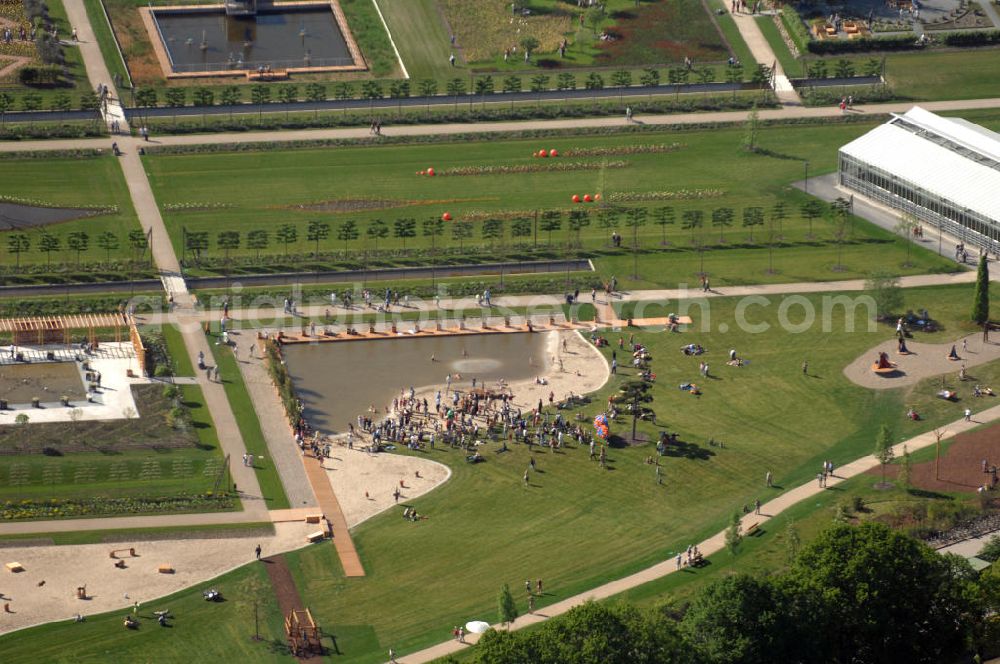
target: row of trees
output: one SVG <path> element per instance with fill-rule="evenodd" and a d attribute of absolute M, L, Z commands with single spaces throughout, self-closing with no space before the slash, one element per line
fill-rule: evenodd
<path fill-rule="evenodd" d="M 333 237 L 348 249 L 350 243 L 364 237 L 378 250 L 379 241 L 392 237 L 401 241 L 404 250 L 408 240 L 423 236 L 435 247 L 438 238 L 447 237 L 458 244 L 460 249 L 478 233 L 479 238 L 491 244 L 502 242 L 508 236 L 514 240 L 532 239 L 536 245 L 539 233 L 544 234 L 548 245 L 553 245 L 552 234 L 566 229 L 568 246 L 582 247 L 582 232 L 593 225 L 610 234 L 623 226 L 631 231 L 633 248 L 639 248 L 639 230 L 650 223 L 661 227 L 662 245 L 668 245 L 667 234 L 669 228 L 676 225 L 682 230 L 690 232 L 693 245 L 706 244 L 702 233 L 708 226 L 718 231 L 720 244 L 727 242 L 727 231 L 738 224 L 747 231 L 750 243 L 755 241 L 754 230 L 770 222 L 770 238 L 776 241 L 782 238 L 782 223 L 791 217 L 787 203 L 780 201 L 768 209 L 761 206 L 749 206 L 739 209 L 723 205 L 708 211 L 700 209 L 677 210 L 673 205 L 653 208 L 608 206 L 594 211 L 584 208 L 569 210 L 547 210 L 533 215 L 510 218 L 487 218 L 478 223 L 468 220 L 444 221 L 436 216 L 420 221 L 410 217 L 396 219 L 390 223 L 376 218 L 363 227 L 355 220 L 346 220 L 335 224 L 320 220 L 309 221 L 300 237 L 301 225 L 290 223 L 279 224 L 274 230 L 256 229 L 242 233 L 236 230 L 223 230 L 214 235 L 214 246 L 228 257 L 230 253 L 244 247 L 259 254 L 275 243 L 281 246 L 285 254 L 301 240 L 312 243 L 314 252 L 319 253 L 320 245 Z M 813 221 L 827 216 L 846 222 L 850 213 L 850 203 L 842 198 L 828 206 L 814 198 L 800 205 L 800 216 L 809 223 L 808 234 L 813 237 Z M 185 231 L 183 248 L 199 259 L 213 244 L 208 231 Z"/>
<path fill-rule="evenodd" d="M 48 99 L 48 105 L 43 108 L 45 100 L 40 93 L 30 91 L 17 96 L 7 91 L 2 91 L 0 95 L 0 118 L 4 114 L 14 111 L 32 112 L 41 110 L 62 111 L 68 112 L 73 110 L 88 111 L 96 111 L 100 106 L 100 98 L 92 92 L 84 92 L 75 98 L 65 91 L 58 91 Z"/>
<path fill-rule="evenodd" d="M 920 542 L 872 522 L 857 526 L 838 524 L 821 533 L 815 541 L 793 553 L 788 570 L 773 576 L 740 574 L 724 577 L 705 587 L 688 606 L 665 604 L 647 611 L 627 604 L 585 604 L 530 631 L 488 631 L 477 645 L 475 661 L 486 664 L 520 661 L 541 664 L 600 662 L 604 664 L 635 663 L 763 664 L 777 662 L 924 662 L 959 661 L 959 656 L 995 648 L 997 634 L 992 615 L 1000 604 L 1000 575 L 988 572 L 978 579 L 966 561 L 954 555 L 939 555 Z M 509 611 L 501 600 L 501 620 L 513 619 Z M 799 544 L 793 532 L 787 540 Z"/>
<path fill-rule="evenodd" d="M 15 269 L 20 270 L 21 255 L 33 250 L 45 254 L 47 265 L 51 266 L 52 255 L 64 251 L 72 252 L 75 256 L 77 266 L 79 267 L 82 255 L 91 248 L 91 235 L 85 231 L 74 231 L 62 236 L 44 232 L 35 237 L 23 232 L 14 232 L 7 236 L 7 251 L 15 257 Z M 105 261 L 110 262 L 112 252 L 118 251 L 122 246 L 122 237 L 111 231 L 104 231 L 94 236 L 94 245 L 105 252 Z M 142 257 L 148 247 L 148 237 L 140 228 L 128 232 L 125 240 L 131 252 L 131 259 L 136 262 Z"/>
<path fill-rule="evenodd" d="M 389 81 L 367 80 L 357 84 L 347 81 L 334 84 L 331 89 L 317 81 L 300 87 L 293 83 L 276 86 L 261 84 L 245 87 L 232 85 L 217 89 L 203 87 L 190 90 L 186 88 L 168 88 L 162 93 L 153 87 L 135 90 L 135 106 L 152 109 L 163 103 L 170 108 L 187 106 L 189 98 L 193 106 L 236 105 L 246 101 L 245 89 L 249 89 L 249 102 L 260 105 L 275 102 L 292 103 L 302 100 L 318 102 L 332 98 L 343 101 L 357 99 L 375 100 L 384 98 L 401 99 L 417 94 L 423 97 L 445 96 L 456 97 L 472 94 L 479 96 L 490 95 L 497 92 L 512 93 L 527 91 L 538 93 L 554 89 L 561 91 L 579 89 L 598 90 L 610 86 L 625 88 L 638 84 L 644 87 L 655 87 L 665 84 L 679 86 L 691 83 L 711 83 L 717 80 L 717 70 L 713 67 L 690 69 L 683 67 L 671 67 L 666 70 L 666 79 L 657 68 L 647 68 L 636 75 L 630 70 L 619 70 L 606 75 L 592 71 L 582 78 L 571 72 L 563 72 L 554 76 L 542 73 L 526 77 L 514 74 L 505 76 L 481 75 L 451 78 L 442 85 L 437 79 L 423 79 L 413 84 L 408 80 Z M 731 83 L 743 82 L 745 73 L 743 67 L 738 65 L 725 67 L 725 81 Z M 751 81 L 762 84 L 771 78 L 770 68 L 759 64 L 751 73 Z"/>

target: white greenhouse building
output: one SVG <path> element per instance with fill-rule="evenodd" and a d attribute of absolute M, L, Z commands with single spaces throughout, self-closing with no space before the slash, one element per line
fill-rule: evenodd
<path fill-rule="evenodd" d="M 970 248 L 980 248 L 994 254 L 1000 253 L 1000 135 L 962 119 L 942 117 L 915 106 L 903 115 L 894 114 L 891 120 L 842 147 L 839 152 L 839 184 L 868 198 L 911 214 L 917 219 L 956 237 Z"/>

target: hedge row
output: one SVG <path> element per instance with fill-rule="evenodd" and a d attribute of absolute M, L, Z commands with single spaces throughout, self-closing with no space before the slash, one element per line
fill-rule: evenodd
<path fill-rule="evenodd" d="M 990 30 L 986 31 L 952 32 L 945 35 L 943 40 L 946 45 L 953 46 L 980 46 L 1000 44 L 1000 30 Z"/>
<path fill-rule="evenodd" d="M 912 33 L 903 35 L 891 35 L 875 37 L 869 37 L 853 40 L 819 40 L 811 39 L 808 43 L 808 48 L 811 53 L 819 55 L 877 51 L 897 51 L 923 48 L 916 38 Z"/>
<path fill-rule="evenodd" d="M 279 106 L 266 115 L 255 117 L 247 115 L 236 116 L 207 114 L 179 121 L 175 118 L 148 118 L 145 123 L 148 128 L 162 133 L 181 134 L 227 131 L 238 132 L 269 130 L 366 126 L 371 123 L 372 111 L 342 113 L 338 112 L 282 114 Z M 551 104 L 505 108 L 467 108 L 463 103 L 450 110 L 411 110 L 391 116 L 387 121 L 394 125 L 439 124 L 578 118 L 622 115 L 623 111 L 622 103 L 614 100 L 607 103 L 588 103 L 561 105 Z M 678 99 L 632 100 L 628 102 L 636 114 L 688 113 L 733 110 L 748 110 L 756 104 L 760 108 L 777 107 L 772 95 L 765 93 L 761 97 L 735 96 L 729 95 Z M 392 113 L 391 109 L 379 109 L 379 113 Z"/>

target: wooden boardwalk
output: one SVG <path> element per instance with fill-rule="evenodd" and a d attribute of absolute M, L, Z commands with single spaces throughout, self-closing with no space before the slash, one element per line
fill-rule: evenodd
<path fill-rule="evenodd" d="M 302 458 L 307 476 L 317 501 L 319 511 L 328 519 L 333 531 L 333 542 L 339 557 L 346 577 L 365 577 L 364 569 L 350 535 L 346 520 L 322 463 L 322 457 L 318 458 L 305 454 Z M 324 523 L 318 527 L 324 527 Z"/>

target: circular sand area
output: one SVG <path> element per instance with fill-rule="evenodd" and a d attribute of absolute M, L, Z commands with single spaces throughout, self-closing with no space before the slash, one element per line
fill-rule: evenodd
<path fill-rule="evenodd" d="M 955 341 L 938 344 L 923 343 L 907 340 L 908 356 L 897 353 L 897 342 L 895 338 L 878 344 L 864 353 L 844 369 L 844 374 L 853 382 L 869 389 L 889 389 L 914 385 L 923 379 L 948 373 L 957 373 L 964 364 L 968 369 L 1000 358 L 1000 342 L 983 342 L 981 333 L 977 332 Z M 897 365 L 894 373 L 877 374 L 871 369 L 882 351 L 887 353 L 891 362 Z M 948 355 L 954 344 L 960 360 L 949 360 Z M 963 350 L 963 340 L 968 348 Z"/>

